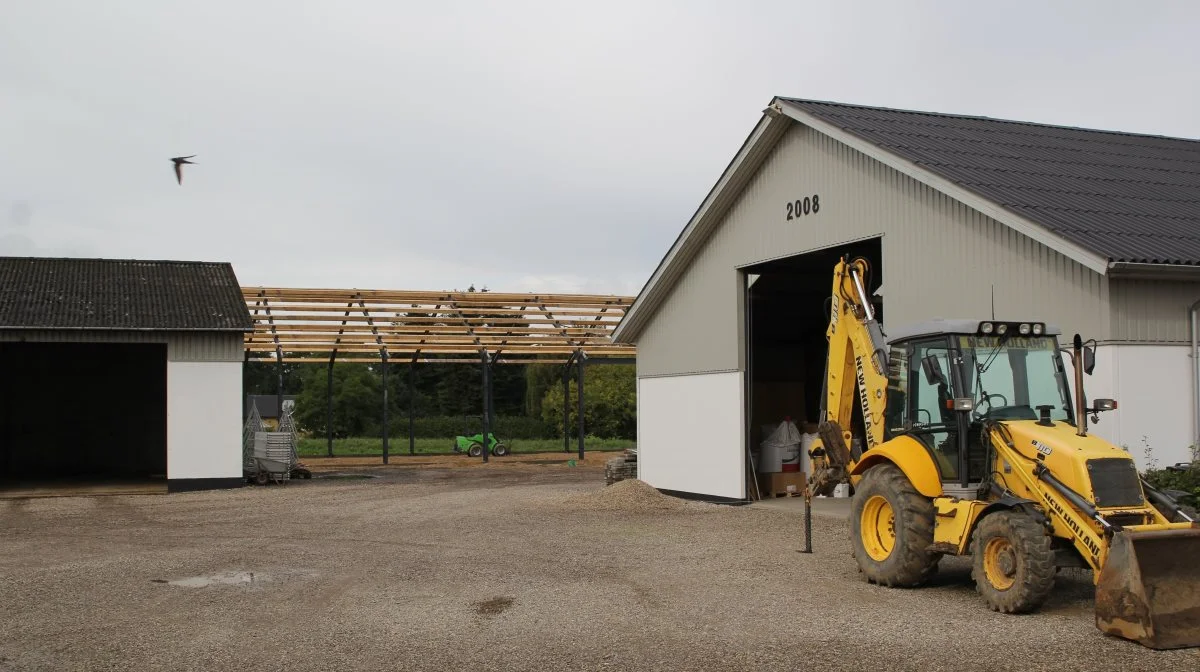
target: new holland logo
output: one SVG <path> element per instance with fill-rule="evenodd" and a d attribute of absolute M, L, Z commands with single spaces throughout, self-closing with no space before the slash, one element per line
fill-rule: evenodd
<path fill-rule="evenodd" d="M 875 443 L 872 430 L 874 424 L 868 401 L 869 396 L 861 355 L 856 355 L 855 359 L 856 371 L 856 377 L 859 390 L 859 397 L 863 418 L 868 447 L 875 448 Z"/>

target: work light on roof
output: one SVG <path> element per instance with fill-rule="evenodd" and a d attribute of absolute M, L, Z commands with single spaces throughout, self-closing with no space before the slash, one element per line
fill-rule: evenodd
<path fill-rule="evenodd" d="M 1032 326 L 1032 331 L 1034 335 L 1042 335 L 1044 328 L 1042 324 L 1038 323 L 1034 323 Z"/>
<path fill-rule="evenodd" d="M 1019 333 L 1023 336 L 1029 335 L 1032 326 L 1028 323 L 1021 323 L 1019 326 Z"/>
<path fill-rule="evenodd" d="M 991 334 L 994 329 L 994 325 L 989 322 L 984 322 L 981 326 L 981 332 L 985 334 Z"/>

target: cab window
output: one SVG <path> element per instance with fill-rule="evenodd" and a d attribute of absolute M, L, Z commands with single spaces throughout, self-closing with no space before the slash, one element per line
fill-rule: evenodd
<path fill-rule="evenodd" d="M 950 353 L 945 338 L 914 342 L 909 368 L 909 379 L 911 394 L 909 402 L 914 437 L 921 441 L 931 449 L 943 480 L 958 479 L 959 450 L 958 439 L 958 419 L 952 405 L 954 394 Z"/>
<path fill-rule="evenodd" d="M 887 396 L 885 416 L 885 440 L 908 430 L 910 419 L 908 411 L 909 355 L 906 347 L 898 346 L 891 346 L 888 361 L 889 366 Z"/>

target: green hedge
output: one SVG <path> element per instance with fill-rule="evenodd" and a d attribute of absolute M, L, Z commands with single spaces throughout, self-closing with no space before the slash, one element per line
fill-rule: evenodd
<path fill-rule="evenodd" d="M 1144 476 L 1151 485 L 1160 489 L 1168 489 L 1184 491 L 1191 493 L 1190 501 L 1181 502 L 1193 506 L 1200 506 L 1200 462 L 1192 462 L 1190 467 L 1184 470 L 1157 469 L 1144 472 Z"/>
<path fill-rule="evenodd" d="M 482 428 L 480 416 L 427 416 L 414 418 L 414 433 L 417 438 L 444 438 L 480 432 Z M 522 416 L 497 416 L 492 431 L 502 439 L 551 439 L 560 438 L 557 427 L 540 419 Z M 389 437 L 407 437 L 409 430 L 409 420 L 407 415 L 401 414 L 389 417 Z M 377 430 L 379 423 L 370 423 L 370 430 Z M 370 431 L 369 435 L 381 435 L 381 431 Z M 314 432 L 314 436 L 322 436 L 321 432 Z"/>

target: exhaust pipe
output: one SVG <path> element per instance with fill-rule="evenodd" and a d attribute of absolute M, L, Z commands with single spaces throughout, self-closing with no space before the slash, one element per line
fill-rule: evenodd
<path fill-rule="evenodd" d="M 1075 399 L 1077 436 L 1087 436 L 1087 416 L 1084 399 L 1083 382 L 1083 373 L 1084 363 L 1082 338 L 1079 334 L 1075 334 L 1074 339 L 1073 365 L 1075 382 Z"/>

